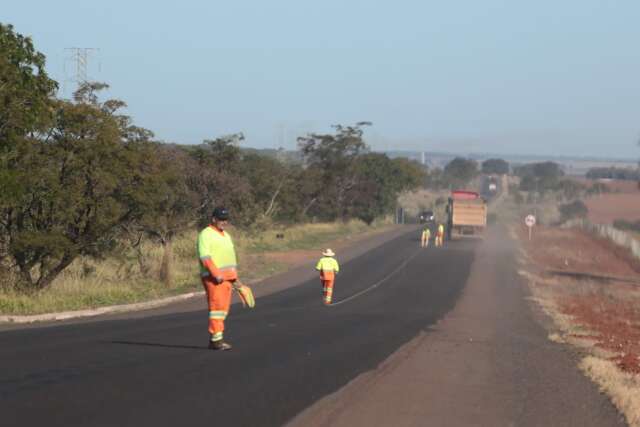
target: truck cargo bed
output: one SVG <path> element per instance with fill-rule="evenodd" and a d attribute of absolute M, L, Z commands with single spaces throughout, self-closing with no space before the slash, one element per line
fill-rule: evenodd
<path fill-rule="evenodd" d="M 487 209 L 486 204 L 481 200 L 454 200 L 452 208 L 453 213 L 452 220 L 452 226 L 463 226 L 486 227 Z"/>

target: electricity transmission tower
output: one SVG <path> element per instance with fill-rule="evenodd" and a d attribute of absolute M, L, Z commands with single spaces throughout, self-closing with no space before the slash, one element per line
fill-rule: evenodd
<path fill-rule="evenodd" d="M 65 62 L 65 74 L 66 80 L 75 83 L 77 89 L 83 84 L 89 81 L 88 71 L 89 67 L 89 61 L 91 56 L 99 52 L 99 48 L 85 48 L 74 47 L 70 48 L 64 48 L 68 55 Z M 66 63 L 70 61 L 73 65 L 73 75 L 69 78 L 66 72 Z"/>

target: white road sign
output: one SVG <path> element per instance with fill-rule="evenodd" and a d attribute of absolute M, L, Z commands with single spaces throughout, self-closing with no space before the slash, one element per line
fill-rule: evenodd
<path fill-rule="evenodd" d="M 530 214 L 525 218 L 525 222 L 528 227 L 533 227 L 536 223 L 536 217 Z"/>
<path fill-rule="evenodd" d="M 529 240 L 531 240 L 532 236 L 532 229 L 536 222 L 536 219 L 534 215 L 529 214 L 525 219 L 525 224 L 526 224 L 528 228 Z"/>

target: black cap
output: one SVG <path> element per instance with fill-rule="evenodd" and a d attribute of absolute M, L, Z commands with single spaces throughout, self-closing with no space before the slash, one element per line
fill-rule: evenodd
<path fill-rule="evenodd" d="M 229 218 L 229 213 L 227 209 L 223 207 L 217 207 L 213 210 L 212 217 L 219 220 L 228 220 Z"/>

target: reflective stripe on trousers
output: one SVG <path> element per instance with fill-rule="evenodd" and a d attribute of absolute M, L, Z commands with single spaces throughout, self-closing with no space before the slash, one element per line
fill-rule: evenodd
<path fill-rule="evenodd" d="M 225 327 L 225 321 L 229 311 L 232 294 L 232 282 L 226 281 L 216 285 L 210 278 L 202 278 L 202 282 L 206 292 L 209 311 L 209 317 L 208 328 L 212 341 L 222 340 Z"/>
<path fill-rule="evenodd" d="M 209 317 L 210 319 L 225 320 L 227 315 L 227 312 L 225 311 L 209 311 Z"/>
<path fill-rule="evenodd" d="M 323 288 L 323 300 L 326 304 L 330 304 L 332 300 L 332 299 L 334 280 L 321 280 L 321 281 Z"/>

